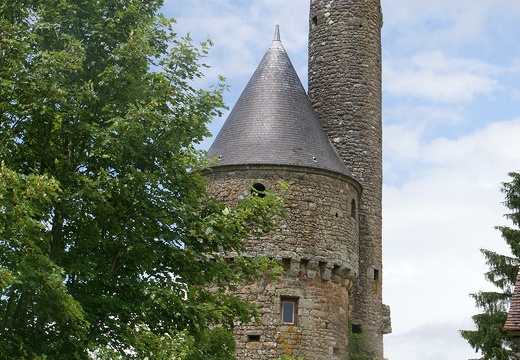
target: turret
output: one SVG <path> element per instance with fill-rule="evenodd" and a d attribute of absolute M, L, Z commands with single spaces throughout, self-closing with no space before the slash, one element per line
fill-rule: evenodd
<path fill-rule="evenodd" d="M 276 260 L 285 270 L 279 280 L 237 285 L 236 295 L 257 304 L 261 322 L 238 325 L 235 331 L 237 347 L 236 358 L 243 360 L 279 359 L 283 355 L 300 356 L 307 360 L 324 360 L 347 359 L 348 352 L 349 303 L 353 286 L 359 276 L 359 237 L 358 206 L 361 188 L 330 143 L 281 42 L 277 28 L 274 39 L 210 149 L 209 156 L 219 160 L 207 173 L 209 192 L 232 206 L 241 197 L 249 196 L 252 186 L 258 190 L 275 189 L 280 180 L 288 183 L 286 216 L 279 230 L 260 239 L 245 239 L 246 256 L 264 256 Z"/>
<path fill-rule="evenodd" d="M 389 331 L 389 324 L 382 320 L 389 317 L 389 310 L 382 303 L 382 135 L 381 112 L 381 39 L 382 15 L 379 0 L 312 0 L 310 5 L 309 34 L 309 96 L 323 127 L 345 163 L 363 187 L 359 211 L 360 231 L 359 254 L 359 278 L 356 283 L 351 302 L 351 320 L 354 332 L 363 334 L 366 350 L 379 358 L 383 358 L 383 334 Z"/>

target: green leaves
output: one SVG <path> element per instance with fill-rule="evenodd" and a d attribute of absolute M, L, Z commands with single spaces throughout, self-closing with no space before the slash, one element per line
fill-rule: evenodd
<path fill-rule="evenodd" d="M 507 256 L 485 249 L 481 250 L 489 267 L 489 271 L 485 273 L 485 278 L 501 291 L 489 292 L 481 292 L 470 295 L 474 298 L 476 305 L 484 311 L 472 317 L 477 330 L 462 330 L 461 334 L 475 350 L 481 352 L 483 360 L 503 360 L 518 359 L 512 349 L 512 342 L 509 338 L 504 326 L 520 262 L 520 231 L 506 226 L 496 227 L 501 233 L 503 238 L 510 247 L 513 256 Z M 514 226 L 519 226 L 520 202 L 520 174 L 510 173 L 512 180 L 503 184 L 502 190 L 507 198 L 504 203 L 512 212 L 505 216 L 513 221 Z"/>
<path fill-rule="evenodd" d="M 461 334 L 476 351 L 480 351 L 483 355 L 481 359 L 488 360 L 509 360 L 514 358 L 510 349 L 512 344 L 510 340 L 507 337 L 507 333 L 503 326 L 507 317 L 507 313 L 503 311 L 489 311 L 484 313 L 473 316 L 472 318 L 478 330 L 476 331 L 461 331 Z"/>
<path fill-rule="evenodd" d="M 56 181 L 45 176 L 18 174 L 0 164 L 0 289 L 2 293 L 0 304 L 0 313 L 2 317 L 0 352 L 4 354 L 11 354 L 15 358 L 34 357 L 43 352 L 61 359 L 54 347 L 59 343 L 61 348 L 74 353 L 78 348 L 80 340 L 85 336 L 88 325 L 80 305 L 67 291 L 63 269 L 49 259 L 51 237 L 48 228 L 48 223 L 52 210 L 52 203 L 60 191 Z M 60 333 L 74 333 L 74 338 L 60 337 Z"/>
<path fill-rule="evenodd" d="M 231 209 L 206 194 L 206 180 L 200 173 L 208 164 L 205 154 L 192 146 L 209 134 L 207 124 L 225 108 L 221 96 L 226 87 L 219 78 L 213 88 L 200 89 L 195 85 L 206 67 L 203 61 L 211 46 L 210 40 L 196 46 L 188 36 L 178 37 L 173 30 L 174 22 L 158 14 L 161 1 L 127 0 L 50 0 L 42 2 L 8 1 L 0 4 L 0 197 L 0 353 L 17 358 L 130 358 L 227 359 L 233 351 L 231 329 L 235 320 L 248 320 L 255 316 L 255 307 L 228 294 L 237 282 L 256 278 L 275 265 L 270 260 L 242 258 L 243 240 L 270 232 L 283 214 L 283 205 L 278 195 L 246 199 Z"/>

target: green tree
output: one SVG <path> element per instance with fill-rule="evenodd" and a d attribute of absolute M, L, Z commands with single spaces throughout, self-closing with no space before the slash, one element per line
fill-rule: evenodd
<path fill-rule="evenodd" d="M 182 359 L 188 357 L 227 359 L 234 348 L 229 330 L 235 320 L 247 321 L 256 314 L 253 306 L 228 294 L 234 283 L 258 277 L 272 263 L 263 259 L 256 260 L 234 255 L 233 263 L 213 253 L 243 252 L 242 239 L 270 231 L 284 208 L 276 196 L 250 197 L 231 210 L 208 195 L 201 171 L 207 164 L 203 153 L 192 146 L 208 134 L 207 123 L 223 109 L 222 94 L 226 87 L 220 81 L 211 89 L 198 89 L 194 84 L 204 73 L 203 59 L 212 43 L 208 41 L 196 46 L 189 37 L 178 38 L 173 30 L 174 22 L 158 14 L 163 1 L 135 0 L 17 0 L 0 2 L 0 226 L 0 357 L 21 359 L 124 358 Z M 209 282 L 215 285 L 210 291 L 206 286 Z"/>
<path fill-rule="evenodd" d="M 499 226 L 497 228 L 508 245 L 511 251 L 511 256 L 504 255 L 485 249 L 481 250 L 485 257 L 486 263 L 489 267 L 489 271 L 485 273 L 485 278 L 497 287 L 497 291 L 482 291 L 475 294 L 471 294 L 476 304 L 483 312 L 472 317 L 477 330 L 465 330 L 460 333 L 476 351 L 480 351 L 484 360 L 508 360 L 517 358 L 511 350 L 512 343 L 508 337 L 504 327 L 520 261 L 520 174 L 513 172 L 509 174 L 511 181 L 502 184 L 502 190 L 505 195 L 504 205 L 512 212 L 505 214 L 506 219 L 510 219 L 515 227 Z"/>

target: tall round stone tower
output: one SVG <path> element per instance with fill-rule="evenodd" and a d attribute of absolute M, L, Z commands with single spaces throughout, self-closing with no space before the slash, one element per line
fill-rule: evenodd
<path fill-rule="evenodd" d="M 323 127 L 345 163 L 362 186 L 359 214 L 360 229 L 359 264 L 359 277 L 356 282 L 351 303 L 353 307 L 352 322 L 354 332 L 362 333 L 365 341 L 365 349 L 379 358 L 383 356 L 383 334 L 389 332 L 388 318 L 390 310 L 382 304 L 382 170 L 381 77 L 381 28 L 383 23 L 380 0 L 311 0 L 309 29 L 309 96 Z"/>
<path fill-rule="evenodd" d="M 290 185 L 287 197 L 287 216 L 279 230 L 261 239 L 245 239 L 248 256 L 264 256 L 275 259 L 286 269 L 278 281 L 243 284 L 238 287 L 236 295 L 258 304 L 261 323 L 242 324 L 236 328 L 237 358 L 244 360 L 278 359 L 283 355 L 300 356 L 307 360 L 349 359 L 348 334 L 351 302 L 356 296 L 352 291 L 359 275 L 359 206 L 361 187 L 332 146 L 318 119 L 309 99 L 282 45 L 277 27 L 274 39 L 210 149 L 209 156 L 220 160 L 208 171 L 210 192 L 227 203 L 234 204 L 239 198 L 251 195 L 251 190 L 275 189 L 278 182 L 283 181 Z"/>

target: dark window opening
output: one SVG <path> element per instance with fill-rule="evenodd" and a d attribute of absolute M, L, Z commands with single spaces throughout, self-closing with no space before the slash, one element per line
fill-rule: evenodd
<path fill-rule="evenodd" d="M 260 335 L 248 335 L 247 337 L 247 341 L 250 342 L 260 342 Z"/>
<path fill-rule="evenodd" d="M 379 271 L 378 269 L 374 269 L 374 280 L 378 281 L 379 279 Z"/>
<path fill-rule="evenodd" d="M 318 22 L 318 17 L 316 16 L 315 15 L 312 19 L 312 24 L 313 26 L 317 26 Z"/>
<path fill-rule="evenodd" d="M 334 265 L 334 266 L 332 270 L 332 274 L 335 275 L 340 275 L 341 273 L 341 266 L 337 265 Z"/>
<path fill-rule="evenodd" d="M 257 183 L 253 184 L 251 189 L 251 193 L 253 196 L 257 196 L 262 198 L 265 197 L 265 193 L 266 189 L 264 185 L 260 183 Z"/>
<path fill-rule="evenodd" d="M 353 199 L 351 202 L 351 216 L 354 218 L 358 217 L 357 216 L 357 212 L 356 201 Z"/>
<path fill-rule="evenodd" d="M 285 269 L 283 270 L 289 270 L 291 266 L 291 258 L 282 258 L 282 262 L 281 266 Z"/>
<path fill-rule="evenodd" d="M 302 259 L 301 262 L 300 271 L 302 271 L 304 275 L 306 271 L 309 267 L 309 264 L 310 260 L 306 259 Z"/>
<path fill-rule="evenodd" d="M 289 325 L 297 325 L 298 309 L 298 298 L 292 297 L 281 297 L 281 323 Z"/>
<path fill-rule="evenodd" d="M 357 334 L 362 334 L 362 329 L 361 325 L 357 324 L 352 324 L 352 333 Z"/>
<path fill-rule="evenodd" d="M 340 348 L 336 347 L 333 347 L 333 355 L 340 355 Z"/>

